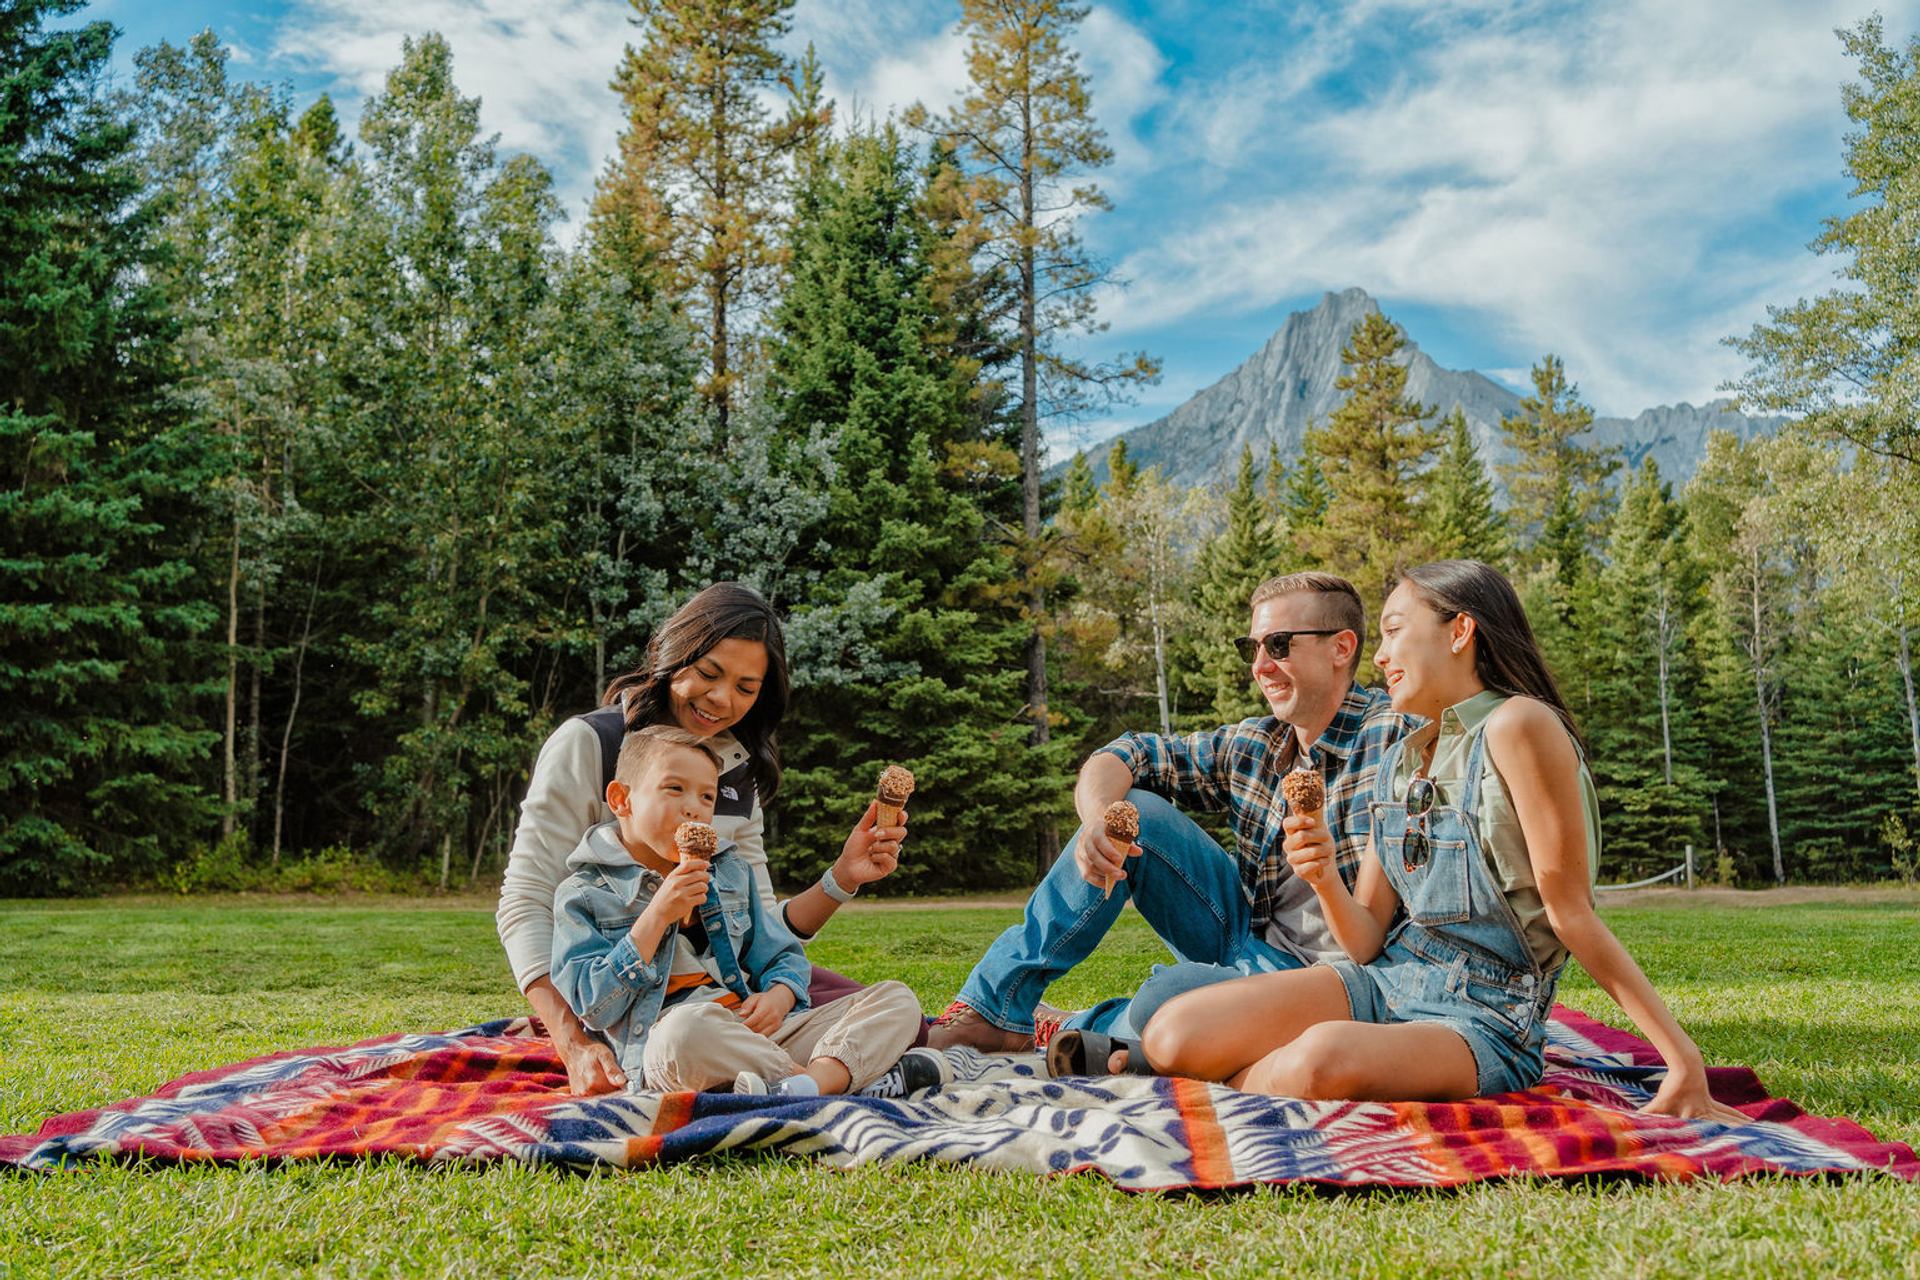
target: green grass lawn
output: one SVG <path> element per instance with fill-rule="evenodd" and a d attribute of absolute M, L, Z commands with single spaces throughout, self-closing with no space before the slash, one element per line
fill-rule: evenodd
<path fill-rule="evenodd" d="M 591 1176 L 524 1167 L 428 1168 L 397 1161 L 275 1168 L 92 1168 L 45 1176 L 0 1176 L 0 1276 L 317 1273 L 951 1275 L 1231 1274 L 1474 1275 L 1920 1275 L 1920 1189 L 1879 1176 L 1828 1182 L 1759 1179 L 1729 1186 L 1498 1184 L 1451 1192 L 1329 1194 L 1294 1188 L 1205 1197 L 1129 1196 L 1088 1175 L 1044 1180 L 931 1166 L 840 1171 L 776 1157 Z M 521 1010 L 485 908 L 419 903 L 225 900 L 0 904 L 0 1132 L 33 1130 L 47 1116 L 148 1092 L 175 1076 L 269 1051 L 405 1031 L 452 1028 Z M 1665 897 L 1608 908 L 1607 915 L 1714 1063 L 1752 1064 L 1770 1087 L 1816 1112 L 1853 1115 L 1882 1136 L 1920 1144 L 1920 896 L 1838 894 L 1794 906 Z M 811 950 L 816 961 L 863 978 L 902 977 L 937 1011 L 1013 911 L 995 908 L 849 910 Z M 1136 983 L 1164 953 L 1132 913 L 1093 961 L 1055 987 L 1050 998 L 1072 1006 Z M 1621 1012 L 1577 971 L 1562 985 L 1562 1000 L 1623 1026 Z"/>

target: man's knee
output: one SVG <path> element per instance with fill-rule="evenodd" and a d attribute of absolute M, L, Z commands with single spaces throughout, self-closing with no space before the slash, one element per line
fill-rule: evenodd
<path fill-rule="evenodd" d="M 1194 825 L 1193 819 L 1164 797 L 1156 793 L 1135 787 L 1127 793 L 1126 800 L 1135 806 L 1139 813 L 1141 837 L 1150 841 L 1156 834 L 1163 835 L 1174 829 L 1182 829 Z"/>
<path fill-rule="evenodd" d="M 1180 962 L 1163 968 L 1141 985 L 1130 1006 L 1129 1015 L 1134 1027 L 1144 1029 L 1167 1003 L 1186 992 L 1242 975 L 1227 967 L 1197 962 Z"/>

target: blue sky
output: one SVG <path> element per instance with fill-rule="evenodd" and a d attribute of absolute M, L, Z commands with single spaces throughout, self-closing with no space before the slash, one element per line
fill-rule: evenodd
<path fill-rule="evenodd" d="M 1824 217 L 1847 210 L 1839 86 L 1853 74 L 1832 32 L 1861 18 L 1866 0 L 1621 0 L 1599 5 L 1516 0 L 1319 0 L 1284 3 L 1126 0 L 1095 5 L 1078 39 L 1116 162 L 1099 176 L 1115 208 L 1085 221 L 1083 235 L 1129 283 L 1103 300 L 1110 331 L 1088 342 L 1091 355 L 1143 348 L 1163 358 L 1164 380 L 1122 411 L 1054 433 L 1056 447 L 1084 444 L 1163 414 L 1243 361 L 1287 316 L 1331 288 L 1365 287 L 1439 362 L 1520 384 L 1541 354 L 1559 353 L 1586 399 L 1605 415 L 1712 397 L 1740 362 L 1720 341 L 1764 318 L 1765 307 L 1827 288 L 1833 264 L 1805 250 Z M 506 150 L 528 150 L 552 168 L 575 224 L 621 123 L 609 80 L 629 31 L 626 0 L 180 0 L 98 0 L 85 12 L 123 27 L 121 53 L 211 26 L 234 47 L 237 75 L 291 83 L 301 99 L 331 91 L 350 121 L 396 60 L 402 35 L 438 29 L 452 42 L 458 79 Z M 965 83 L 956 3 L 885 0 L 798 0 L 792 46 L 815 44 L 842 114 L 949 103 Z M 1890 38 L 1904 43 L 1920 24 L 1920 0 L 1882 4 Z"/>

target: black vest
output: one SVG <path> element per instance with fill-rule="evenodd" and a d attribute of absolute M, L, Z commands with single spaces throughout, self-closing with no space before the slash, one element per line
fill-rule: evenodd
<path fill-rule="evenodd" d="M 626 732 L 624 709 L 616 702 L 576 717 L 594 731 L 599 742 L 601 759 L 601 794 L 614 778 L 618 755 Z M 750 758 L 720 776 L 714 813 L 716 817 L 749 817 L 754 806 L 755 794 L 752 779 L 752 762 Z"/>

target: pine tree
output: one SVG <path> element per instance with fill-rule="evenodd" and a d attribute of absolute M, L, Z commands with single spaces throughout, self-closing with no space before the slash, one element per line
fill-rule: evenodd
<path fill-rule="evenodd" d="M 614 82 L 628 114 L 618 153 L 599 183 L 593 210 L 596 239 L 638 287 L 662 280 L 669 296 L 685 305 L 705 332 L 706 370 L 702 387 L 718 415 L 721 441 L 726 442 L 734 391 L 750 354 L 750 319 L 756 308 L 770 304 L 777 291 L 783 213 L 795 181 L 795 167 L 830 120 L 831 108 L 821 100 L 818 68 L 810 56 L 798 64 L 777 48 L 790 29 L 793 0 L 631 0 L 643 36 L 638 48 L 629 45 Z M 785 115 L 771 113 L 763 97 L 781 86 L 788 92 Z"/>
<path fill-rule="evenodd" d="M 1846 54 L 1857 62 L 1860 82 L 1842 87 L 1843 105 L 1857 128 L 1846 135 L 1846 169 L 1853 182 L 1854 212 L 1828 218 L 1812 249 L 1843 259 L 1836 273 L 1847 283 L 1813 299 L 1770 309 L 1768 322 L 1729 342 L 1753 363 L 1733 387 L 1750 408 L 1793 414 L 1815 431 L 1920 468 L 1920 386 L 1912 372 L 1920 353 L 1920 298 L 1913 286 L 1920 273 L 1920 243 L 1910 230 L 1920 209 L 1920 193 L 1912 180 L 1916 148 L 1920 146 L 1920 36 L 1910 38 L 1904 51 L 1886 43 L 1883 18 L 1875 15 L 1838 34 Z"/>
<path fill-rule="evenodd" d="M 205 831 L 216 810 L 199 773 L 216 735 L 204 729 L 202 696 L 212 672 L 199 641 L 214 617 L 194 594 L 192 547 L 207 516 L 199 501 L 216 461 L 163 397 L 174 370 L 176 328 L 153 277 L 165 267 L 151 202 L 143 199 L 132 125 L 116 116 L 101 94 L 114 36 L 107 22 L 51 32 L 45 25 L 80 8 L 76 0 L 21 0 L 0 13 L 0 492 L 0 726 L 0 892 L 68 891 L 111 874 L 145 870 Z"/>
<path fill-rule="evenodd" d="M 191 331 L 177 394 L 193 413 L 195 428 L 222 443 L 226 466 L 216 488 L 227 514 L 218 564 L 207 568 L 222 584 L 226 680 L 222 760 L 223 834 L 250 821 L 257 841 L 271 828 L 274 859 L 278 861 L 285 796 L 286 764 L 299 693 L 286 700 L 273 788 L 272 823 L 266 824 L 268 701 L 280 701 L 269 672 L 284 661 L 302 674 L 312 611 L 277 609 L 282 586 L 315 581 L 320 560 L 310 545 L 313 513 L 300 503 L 301 475 L 321 397 L 333 265 L 329 243 L 342 162 L 331 104 L 322 97 L 295 126 L 287 92 L 231 82 L 225 73 L 229 52 L 205 31 L 182 49 L 163 43 L 135 56 L 144 123 L 142 157 L 149 183 L 166 211 L 159 233 L 172 250 L 156 278 Z M 286 592 L 312 603 L 315 590 Z M 272 642 L 277 621 L 286 634 L 283 644 Z"/>
<path fill-rule="evenodd" d="M 1723 432 L 1709 438 L 1708 452 L 1688 489 L 1690 537 L 1702 562 L 1711 566 L 1710 595 L 1717 617 L 1721 694 L 1731 700 L 1735 681 L 1745 681 L 1747 728 L 1757 735 L 1764 803 L 1764 834 L 1771 857 L 1769 870 L 1776 883 L 1784 883 L 1786 872 L 1780 829 L 1774 736 L 1778 724 L 1789 639 L 1799 605 L 1797 588 L 1805 576 L 1796 565 L 1795 516 L 1780 503 L 1773 474 L 1796 464 L 1797 442 L 1783 438 L 1744 446 Z"/>
<path fill-rule="evenodd" d="M 1012 308 L 1004 326 L 1020 384 L 1007 411 L 1018 416 L 1023 538 L 1028 550 L 1028 610 L 1035 623 L 1028 646 L 1027 704 L 1035 746 L 1044 746 L 1051 736 L 1045 630 L 1048 609 L 1043 557 L 1041 421 L 1055 414 L 1077 412 L 1157 375 L 1157 366 L 1141 354 L 1107 366 L 1085 363 L 1065 350 L 1071 336 L 1096 330 L 1096 290 L 1110 278 L 1075 235 L 1075 221 L 1085 211 L 1108 207 L 1104 194 L 1083 176 L 1110 163 L 1112 154 L 1093 118 L 1086 76 L 1068 39 L 1090 10 L 1072 0 L 962 0 L 959 32 L 967 39 L 968 93 L 960 105 L 934 126 L 966 175 L 966 199 L 974 214 L 968 237 Z M 925 111 L 909 116 L 916 125 L 928 123 Z M 1053 849 L 1041 848 L 1042 861 L 1050 861 Z"/>
<path fill-rule="evenodd" d="M 1313 443 L 1313 433 L 1309 431 L 1303 441 L 1297 464 L 1287 473 L 1285 483 L 1277 499 L 1279 522 L 1285 529 L 1298 563 L 1303 568 L 1319 566 L 1319 561 L 1310 548 L 1319 541 L 1326 513 L 1335 499 Z"/>
<path fill-rule="evenodd" d="M 1059 511 L 1061 516 L 1091 512 L 1097 507 L 1099 488 L 1084 451 L 1078 451 L 1070 460 L 1062 481 Z"/>
<path fill-rule="evenodd" d="M 1549 354 L 1531 371 L 1535 394 L 1522 400 L 1520 411 L 1503 422 L 1502 431 L 1515 457 L 1497 468 L 1508 493 L 1508 523 L 1517 536 L 1520 568 L 1525 571 L 1552 565 L 1565 585 L 1579 577 L 1579 566 L 1599 543 L 1610 498 L 1608 480 L 1619 464 L 1613 451 L 1591 448 L 1579 439 L 1592 429 L 1593 411 L 1579 400 L 1577 388 L 1568 382 L 1561 360 Z"/>
<path fill-rule="evenodd" d="M 1189 656 L 1181 677 L 1187 690 L 1199 696 L 1203 716 L 1212 724 L 1235 721 L 1261 713 L 1262 701 L 1252 687 L 1247 666 L 1231 646 L 1235 636 L 1245 635 L 1251 593 L 1262 582 L 1284 571 L 1280 545 L 1256 483 L 1256 472 L 1251 448 L 1243 448 L 1233 486 L 1226 497 L 1224 529 L 1201 548 L 1195 565 Z"/>
<path fill-rule="evenodd" d="M 1908 817 L 1914 809 L 1906 726 L 1886 635 L 1853 611 L 1843 595 L 1813 602 L 1784 683 L 1776 748 L 1781 840 L 1798 874 L 1817 880 L 1860 880 L 1889 874 L 1878 833 L 1887 816 Z"/>
<path fill-rule="evenodd" d="M 1434 558 L 1424 536 L 1421 504 L 1427 463 L 1440 443 L 1440 432 L 1425 424 L 1432 410 L 1405 398 L 1407 367 L 1395 359 L 1406 341 L 1397 326 L 1376 310 L 1357 323 L 1341 354 L 1347 370 L 1335 383 L 1349 397 L 1307 436 L 1324 474 L 1332 500 L 1304 536 L 1307 548 L 1321 566 L 1354 582 L 1374 615 L 1399 568 Z"/>
<path fill-rule="evenodd" d="M 1693 720 L 1691 701 L 1679 692 L 1693 685 L 1691 660 L 1684 647 L 1691 582 L 1681 542 L 1681 517 L 1650 458 L 1630 479 L 1613 522 L 1605 567 L 1597 571 L 1582 613 L 1588 634 L 1579 686 L 1591 692 L 1582 717 L 1601 803 L 1607 860 L 1624 880 L 1665 871 L 1678 861 L 1687 843 L 1704 850 L 1711 802 L 1705 779 L 1692 762 Z"/>
<path fill-rule="evenodd" d="M 1051 819 L 1066 766 L 1057 749 L 1037 763 L 1020 730 L 1026 628 L 1011 595 L 1014 568 L 1005 544 L 983 536 L 986 519 L 942 466 L 948 447 L 975 434 L 964 378 L 931 338 L 945 327 L 932 297 L 931 229 L 919 210 L 913 157 L 889 129 L 824 146 L 790 242 L 791 284 L 773 320 L 772 398 L 787 438 L 802 438 L 818 426 L 830 430 L 833 464 L 825 511 L 801 550 L 810 580 L 793 593 L 789 640 L 797 694 L 782 736 L 792 796 L 781 805 L 775 863 L 806 875 L 870 799 L 873 778 L 886 763 L 903 763 L 925 780 L 914 799 L 915 836 L 905 850 L 900 884 L 926 889 L 1016 883 L 1026 876 L 1034 834 Z"/>
<path fill-rule="evenodd" d="M 359 489 L 345 546 L 354 567 L 383 583 L 340 642 L 360 672 L 354 707 L 392 746 L 362 762 L 364 795 L 386 846 L 403 859 L 435 850 L 442 883 L 450 878 L 453 854 L 505 823 L 506 796 L 541 725 L 529 725 L 529 673 L 515 660 L 545 627 L 540 590 L 564 536 L 556 475 L 526 443 L 546 425 L 540 380 L 529 366 L 545 359 L 530 336 L 541 329 L 549 285 L 550 225 L 558 213 L 545 172 L 524 156 L 501 166 L 478 128 L 478 101 L 459 94 L 446 41 L 433 35 L 403 43 L 403 59 L 362 115 L 361 136 L 368 155 L 353 236 L 349 303 L 357 322 L 339 353 L 346 410 L 325 477 L 335 491 Z"/>
<path fill-rule="evenodd" d="M 1477 559 L 1498 566 L 1506 559 L 1509 541 L 1505 519 L 1497 506 L 1493 487 L 1480 457 L 1464 414 L 1457 405 L 1440 426 L 1446 434 L 1444 449 L 1428 478 L 1428 499 L 1424 508 L 1429 542 L 1436 556 Z"/>

